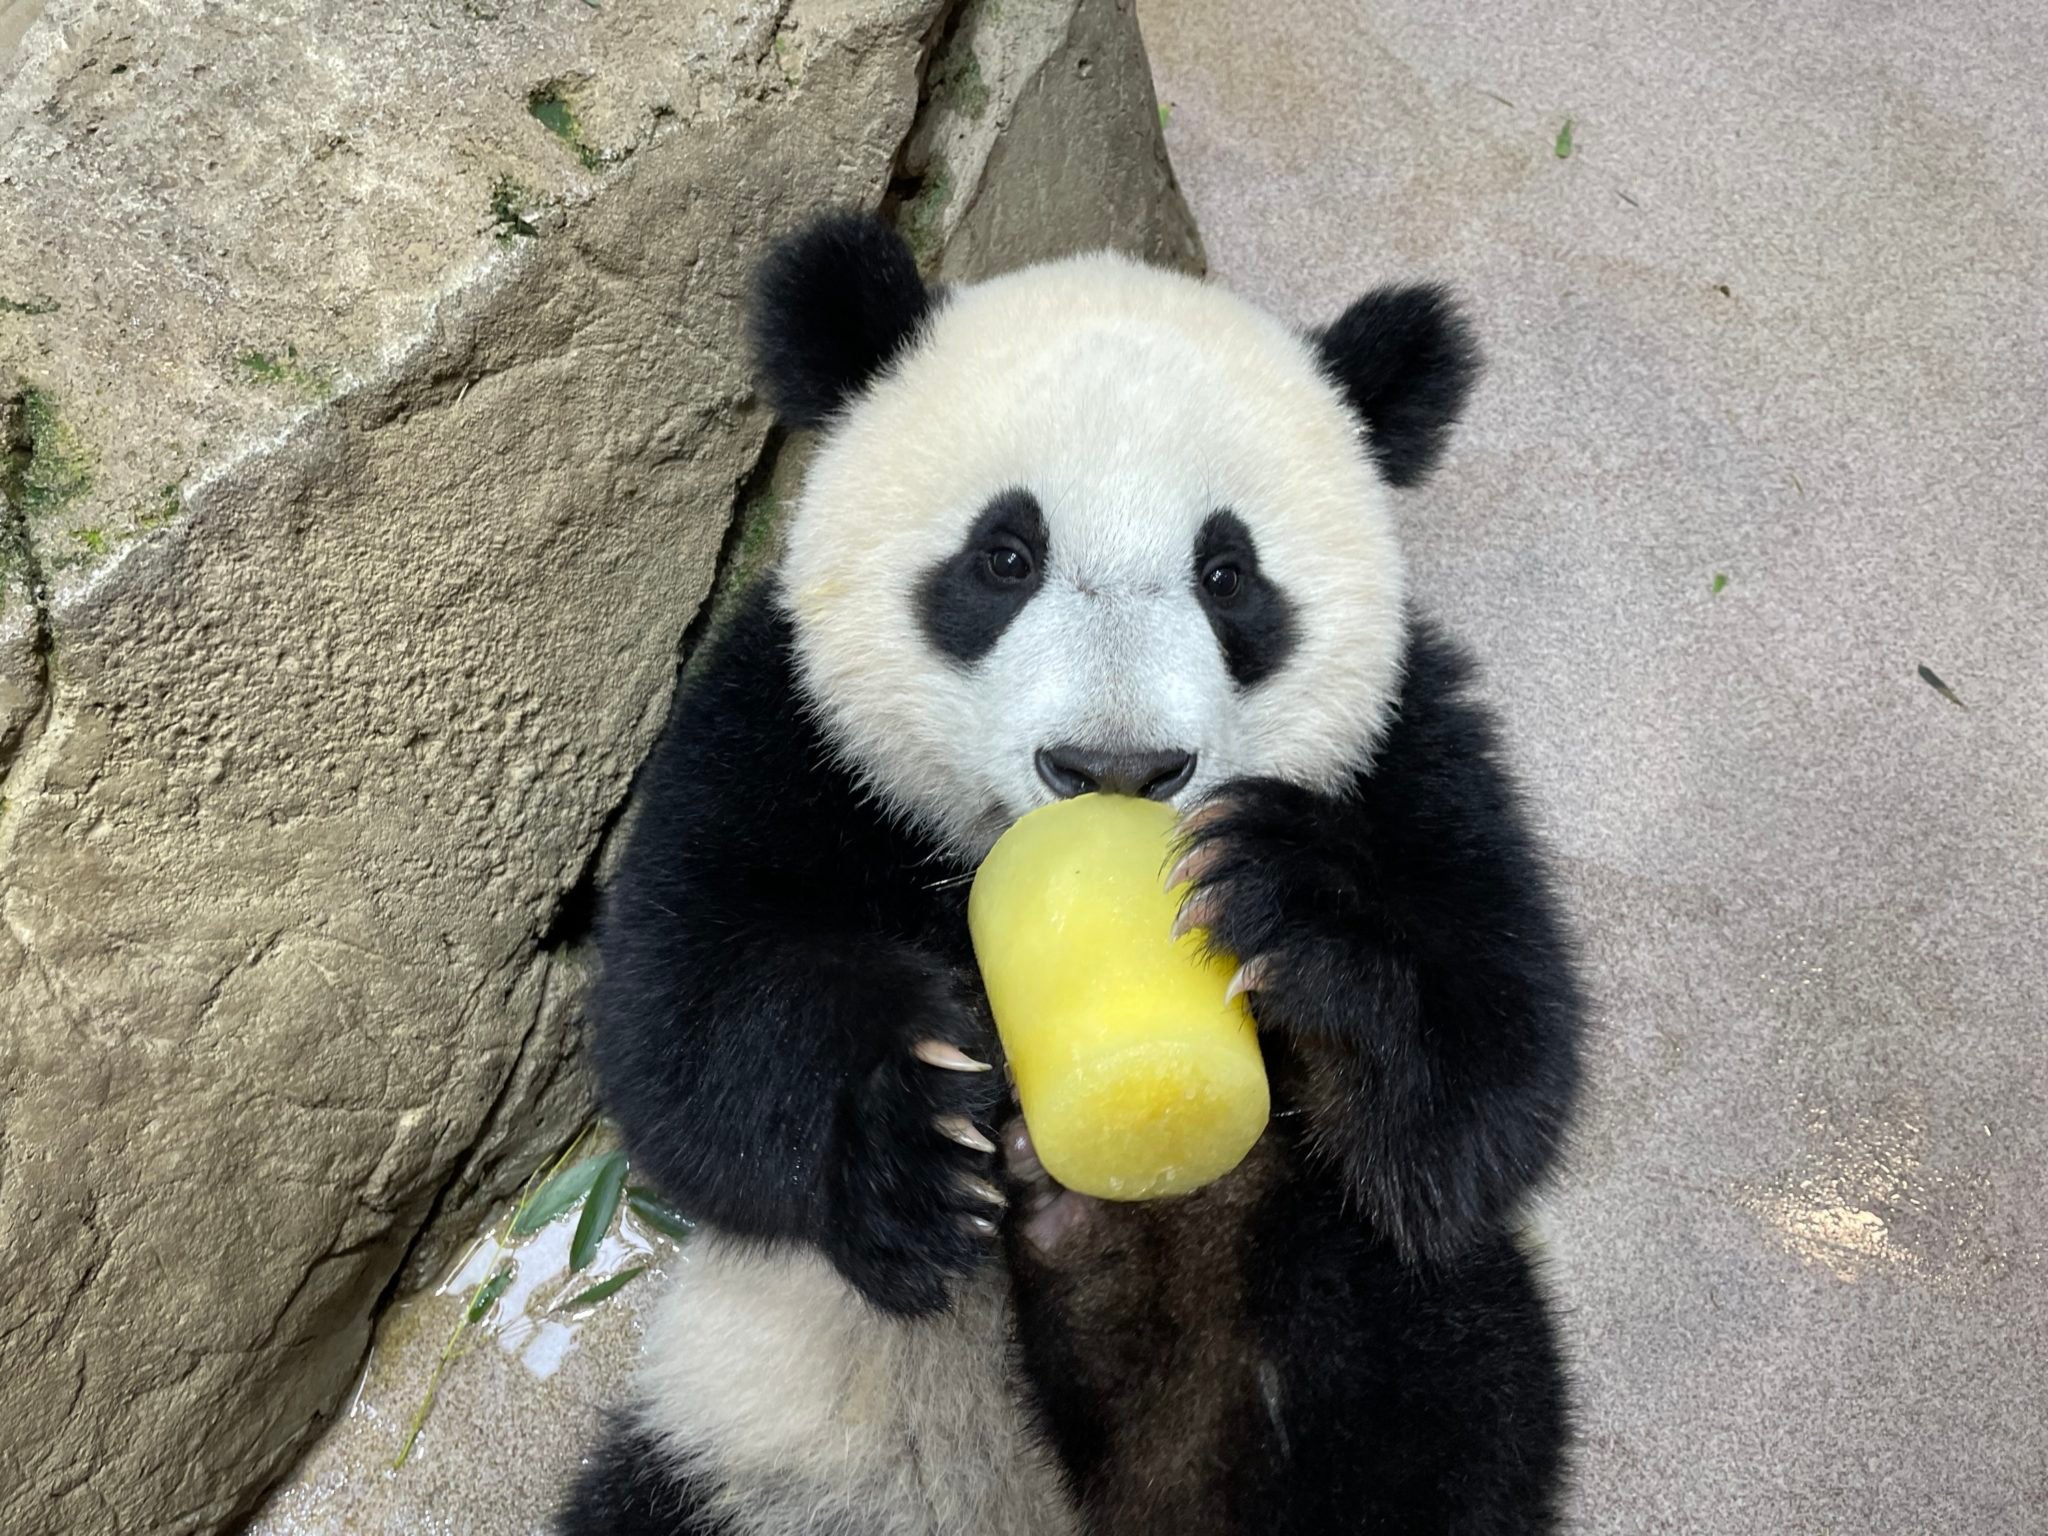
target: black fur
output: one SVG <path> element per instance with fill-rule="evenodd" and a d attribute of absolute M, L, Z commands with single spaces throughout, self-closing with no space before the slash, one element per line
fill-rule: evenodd
<path fill-rule="evenodd" d="M 704 1510 L 705 1496 L 687 1479 L 673 1474 L 657 1441 L 617 1418 L 606 1425 L 597 1453 L 588 1459 L 576 1486 L 557 1517 L 557 1536 L 729 1536 L 729 1522 Z"/>
<path fill-rule="evenodd" d="M 757 274 L 749 325 L 756 362 L 777 412 L 792 426 L 818 428 L 868 384 L 909 343 L 935 304 L 906 243 L 893 227 L 874 215 L 847 212 L 825 215 L 780 244 L 766 257 Z"/>
<path fill-rule="evenodd" d="M 917 586 L 917 610 L 925 635 L 940 652 L 963 665 L 969 665 L 992 649 L 1001 635 L 1041 587 L 1048 550 L 1048 533 L 1040 504 L 1027 490 L 1011 489 L 995 497 L 972 525 L 958 552 L 927 570 Z M 1007 579 L 991 567 L 990 556 L 998 552 L 1024 556 L 1031 569 L 1024 579 Z"/>
<path fill-rule="evenodd" d="M 1161 1453 L 1154 1406 L 1211 1391 L 1229 1432 L 1170 1461 L 1138 1505 L 1089 1506 L 1094 1529 L 1139 1533 L 1393 1531 L 1495 1536 L 1545 1531 L 1565 1437 L 1560 1376 L 1542 1306 L 1504 1225 L 1553 1157 L 1576 1084 L 1576 986 L 1540 862 L 1457 653 L 1418 626 L 1396 722 L 1379 757 L 1342 798 L 1257 780 L 1227 786 L 1200 837 L 1219 944 L 1274 964 L 1254 1003 L 1272 1066 L 1277 1116 L 1250 1169 L 1216 1187 L 1232 1218 L 1202 1227 L 1203 1199 L 1107 1209 L 1099 1258 L 1077 1292 L 1059 1270 L 1014 1265 L 1031 1375 L 1078 1491 L 1091 1499 L 1125 1457 Z M 799 704 L 786 620 L 759 590 L 681 691 L 638 795 L 643 809 L 602 918 L 595 1052 L 605 1094 L 641 1166 L 694 1213 L 738 1232 L 818 1246 L 877 1303 L 907 1313 L 942 1305 L 947 1281 L 985 1256 L 959 1220 L 958 1177 L 987 1161 L 929 1133 L 932 1115 L 956 1108 L 989 1127 L 998 1076 L 943 1073 L 910 1060 L 909 1045 L 930 1035 L 996 1059 L 964 923 L 964 870 L 889 823 L 833 762 Z M 1233 1326 L 1213 1349 L 1177 1341 L 1188 1308 Z"/>
<path fill-rule="evenodd" d="M 1283 666 L 1295 647 L 1292 606 L 1283 591 L 1261 572 L 1255 542 L 1247 526 L 1232 511 L 1218 510 L 1207 517 L 1195 541 L 1193 568 L 1195 585 L 1205 613 L 1221 647 L 1230 675 L 1242 687 L 1251 687 Z M 1207 578 L 1221 567 L 1236 572 L 1236 590 L 1223 598 L 1211 591 Z"/>
<path fill-rule="evenodd" d="M 1558 1354 L 1543 1298 L 1526 1259 L 1510 1239 L 1490 1235 L 1449 1264 L 1420 1272 L 1355 1212 L 1344 1178 L 1312 1149 L 1318 1126 L 1297 1114 L 1278 1117 L 1247 1163 L 1212 1187 L 1179 1201 L 1095 1206 L 1049 1255 L 1013 1235 L 1010 1245 L 1026 1364 L 1050 1433 L 1090 1515 L 1090 1531 L 1145 1536 L 1323 1536 L 1339 1532 L 1459 1533 L 1463 1536 L 1519 1536 L 1551 1530 L 1569 1425 Z M 1290 1107 L 1301 1072 L 1282 1040 L 1266 1047 L 1276 1088 Z"/>
<path fill-rule="evenodd" d="M 1557 1154 L 1576 1095 L 1580 998 L 1543 863 L 1527 830 L 1517 794 L 1501 768 L 1491 718 L 1464 694 L 1470 665 L 1425 622 L 1414 625 L 1398 716 L 1375 763 L 1339 798 L 1268 779 L 1228 785 L 1193 839 L 1206 865 L 1196 889 L 1218 905 L 1208 935 L 1219 951 L 1260 963 L 1265 974 L 1252 999 L 1261 1028 L 1288 1032 L 1317 1060 L 1317 1152 L 1342 1171 L 1373 1224 L 1411 1260 L 1446 1261 L 1497 1231 Z"/>
<path fill-rule="evenodd" d="M 964 931 L 964 888 L 932 889 L 949 868 L 883 821 L 847 778 L 832 769 L 795 692 L 786 621 L 761 592 L 748 602 L 681 690 L 638 789 L 641 812 L 600 920 L 594 1053 L 603 1099 L 622 1125 L 640 1167 L 693 1213 L 736 1233 L 816 1245 L 877 1305 L 907 1314 L 943 1306 L 945 1279 L 973 1267 L 991 1247 L 962 1218 L 982 1208 L 959 1188 L 961 1175 L 990 1173 L 990 1161 L 931 1130 L 939 1113 L 961 1112 L 986 1125 L 999 1092 L 999 1073 L 968 1074 L 926 1066 L 909 1055 L 917 1041 L 939 1039 L 993 1063 L 995 1043 Z"/>
<path fill-rule="evenodd" d="M 1432 286 L 1386 287 L 1363 296 L 1314 337 L 1324 365 L 1368 427 L 1368 437 L 1384 477 L 1397 488 L 1416 485 L 1434 468 L 1479 371 L 1479 354 L 1469 326 L 1443 290 Z"/>

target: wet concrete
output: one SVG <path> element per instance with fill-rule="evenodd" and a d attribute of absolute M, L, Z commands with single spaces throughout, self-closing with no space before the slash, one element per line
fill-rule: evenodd
<path fill-rule="evenodd" d="M 620 1401 L 639 1346 L 641 1314 L 677 1266 L 688 1263 L 687 1246 L 646 1225 L 628 1205 L 584 1269 L 572 1273 L 571 1252 L 580 1206 L 524 1238 L 509 1237 L 510 1208 L 500 1212 L 439 1285 L 396 1306 L 383 1316 L 366 1369 L 338 1419 L 247 1527 L 247 1536 L 503 1536 L 543 1532 L 598 1431 L 601 1408 Z M 613 1293 L 582 1305 L 573 1304 L 591 1287 L 639 1269 Z M 511 1279 L 478 1306 L 485 1287 L 507 1270 Z"/>
<path fill-rule="evenodd" d="M 2037 1532 L 2048 1527 L 2048 1044 L 2048 499 L 2048 162 L 2034 66 L 2048 54 L 2048 10 L 2035 5 L 1736 7 L 1672 4 L 1250 6 L 1222 0 L 1144 0 L 1140 8 L 1175 160 L 1220 279 L 1304 322 L 1390 277 L 1442 277 L 1467 297 L 1492 360 L 1447 469 L 1403 514 L 1421 596 L 1479 650 L 1582 926 L 1599 1003 L 1591 1100 L 1570 1173 L 1543 1218 L 1577 1372 L 1583 1439 L 1572 1526 L 1590 1532 Z"/>

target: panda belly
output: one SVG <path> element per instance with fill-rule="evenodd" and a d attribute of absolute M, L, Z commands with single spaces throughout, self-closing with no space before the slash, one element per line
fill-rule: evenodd
<path fill-rule="evenodd" d="M 1007 1278 L 1000 1263 L 961 1283 L 949 1311 L 924 1320 L 895 1318 L 868 1305 L 821 1256 L 807 1252 L 771 1252 L 706 1230 L 693 1244 L 676 1281 L 651 1318 L 634 1419 L 676 1477 L 693 1492 L 697 1523 L 724 1536 L 797 1536 L 826 1531 L 855 1536 L 1070 1536 L 1080 1528 L 1055 1463 L 1019 1396 Z"/>

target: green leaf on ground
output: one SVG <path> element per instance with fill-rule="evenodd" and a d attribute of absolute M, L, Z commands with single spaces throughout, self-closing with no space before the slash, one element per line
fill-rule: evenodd
<path fill-rule="evenodd" d="M 1713 576 L 1710 589 L 1711 595 L 1717 595 L 1728 585 L 1728 578 L 1725 573 L 1717 572 Z"/>
<path fill-rule="evenodd" d="M 1968 707 L 1952 688 L 1928 667 L 1924 664 L 1919 664 L 1916 671 L 1919 678 L 1957 707 L 1967 709 Z"/>
<path fill-rule="evenodd" d="M 626 1197 L 629 1207 L 642 1222 L 676 1241 L 686 1240 L 694 1230 L 695 1223 L 657 1193 L 642 1186 L 634 1186 L 628 1189 Z"/>
<path fill-rule="evenodd" d="M 624 1270 L 586 1288 L 557 1306 L 556 1310 L 572 1310 L 592 1305 L 614 1294 L 630 1281 L 643 1272 L 646 1266 L 640 1265 Z"/>
<path fill-rule="evenodd" d="M 509 1266 L 500 1269 L 483 1284 L 471 1300 L 466 1315 L 466 1322 L 472 1324 L 480 1323 L 508 1287 L 513 1277 L 513 1269 Z"/>
<path fill-rule="evenodd" d="M 588 1266 L 616 1216 L 621 1202 L 628 1164 L 624 1151 L 616 1151 L 603 1158 L 582 1210 L 571 1242 L 570 1267 L 572 1272 L 579 1272 Z"/>
<path fill-rule="evenodd" d="M 1560 159 L 1569 158 L 1573 151 L 1573 132 L 1574 120 L 1568 117 L 1564 122 L 1557 135 L 1554 147 L 1555 156 Z"/>
<path fill-rule="evenodd" d="M 509 1234 L 515 1238 L 531 1235 L 573 1206 L 589 1192 L 609 1158 L 605 1154 L 585 1159 L 555 1174 L 543 1185 L 530 1202 L 517 1211 Z"/>

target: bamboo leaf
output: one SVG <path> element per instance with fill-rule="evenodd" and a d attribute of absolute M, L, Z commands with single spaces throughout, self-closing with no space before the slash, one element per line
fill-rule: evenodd
<path fill-rule="evenodd" d="M 643 1272 L 646 1266 L 640 1265 L 624 1270 L 586 1288 L 567 1300 L 558 1304 L 556 1310 L 572 1310 L 594 1304 L 614 1294 L 630 1281 Z"/>
<path fill-rule="evenodd" d="M 579 1272 L 588 1266 L 612 1224 L 620 1206 L 628 1164 L 624 1151 L 615 1151 L 602 1159 L 584 1203 L 571 1243 L 570 1266 L 572 1272 Z"/>
<path fill-rule="evenodd" d="M 573 1206 L 589 1192 L 609 1158 L 606 1154 L 585 1159 L 557 1173 L 542 1186 L 530 1202 L 517 1213 L 510 1229 L 510 1235 L 515 1238 L 531 1235 Z"/>
<path fill-rule="evenodd" d="M 657 1193 L 642 1186 L 633 1186 L 628 1189 L 626 1197 L 629 1207 L 642 1222 L 678 1242 L 686 1240 L 694 1230 L 695 1223 Z"/>
<path fill-rule="evenodd" d="M 1562 159 L 1569 158 L 1573 151 L 1573 119 L 1566 118 L 1555 139 L 1554 151 L 1557 158 Z"/>
<path fill-rule="evenodd" d="M 1957 707 L 1967 709 L 1968 707 L 1953 689 L 1928 667 L 1924 664 L 1918 664 L 1917 673 L 1920 679 Z"/>
<path fill-rule="evenodd" d="M 513 1269 L 507 1265 L 489 1278 L 474 1295 L 467 1310 L 466 1321 L 472 1325 L 481 1322 L 508 1287 L 513 1277 Z"/>

